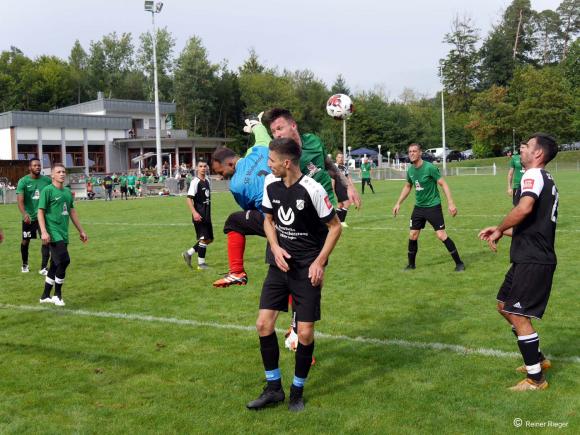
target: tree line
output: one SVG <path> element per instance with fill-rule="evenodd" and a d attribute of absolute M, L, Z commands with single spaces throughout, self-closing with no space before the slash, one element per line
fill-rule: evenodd
<path fill-rule="evenodd" d="M 442 41 L 450 47 L 447 55 L 438 64 L 446 107 L 446 137 L 449 148 L 464 149 L 472 146 L 478 156 L 490 155 L 538 130 L 552 132 L 561 143 L 580 139 L 580 42 L 577 37 L 580 30 L 580 0 L 563 0 L 557 10 L 533 11 L 529 0 L 513 0 L 485 38 L 481 38 L 469 17 L 456 17 Z M 382 151 L 403 151 L 409 143 L 418 142 L 429 148 L 441 144 L 441 95 L 427 96 L 408 88 L 394 100 L 380 88 L 358 92 L 353 96 L 346 81 L 340 73 L 330 88 L 310 70 L 284 71 L 263 64 L 255 50 L 250 50 L 247 58 L 238 69 L 231 68 L 226 61 L 212 64 L 201 39 L 193 35 L 180 53 L 175 53 L 175 38 L 166 27 L 156 33 L 160 101 L 175 101 L 177 108 L 173 127 L 187 130 L 193 135 L 236 138 L 236 147 L 242 149 L 248 146 L 248 138 L 240 133 L 244 116 L 275 106 L 289 108 L 295 115 L 302 131 L 319 133 L 331 152 L 342 147 L 342 125 L 326 115 L 325 102 L 332 93 L 346 93 L 352 96 L 356 110 L 348 122 L 348 142 L 352 147 L 382 145 Z M 153 100 L 152 33 L 142 33 L 135 42 L 130 33 L 118 34 L 114 32 L 84 47 L 76 40 L 66 60 L 46 55 L 31 59 L 15 46 L 0 53 L 0 111 L 19 110 L 45 111 L 94 99 L 100 90 L 108 98 Z"/>

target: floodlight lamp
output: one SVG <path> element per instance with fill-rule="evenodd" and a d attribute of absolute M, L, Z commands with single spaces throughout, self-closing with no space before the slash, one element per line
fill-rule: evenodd
<path fill-rule="evenodd" d="M 163 7 L 163 2 L 157 2 L 156 5 L 156 13 L 160 13 Z"/>
<path fill-rule="evenodd" d="M 152 0 L 145 0 L 144 5 L 144 7 L 145 11 L 152 12 L 154 11 L 153 6 L 154 8 L 154 1 Z"/>

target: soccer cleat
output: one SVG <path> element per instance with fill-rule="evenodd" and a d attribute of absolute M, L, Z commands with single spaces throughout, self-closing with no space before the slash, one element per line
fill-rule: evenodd
<path fill-rule="evenodd" d="M 408 271 L 417 269 L 415 265 L 407 265 L 403 270 L 404 271 Z"/>
<path fill-rule="evenodd" d="M 228 287 L 233 285 L 237 285 L 241 286 L 247 284 L 248 280 L 247 274 L 245 272 L 237 273 L 230 272 L 223 277 L 213 283 L 213 287 Z"/>
<path fill-rule="evenodd" d="M 49 271 L 45 268 L 44 268 L 40 270 L 39 273 L 40 275 L 47 276 L 48 272 Z"/>
<path fill-rule="evenodd" d="M 465 267 L 464 263 L 461 263 L 457 264 L 454 270 L 456 272 L 461 272 L 465 271 Z"/>
<path fill-rule="evenodd" d="M 192 268 L 192 255 L 191 255 L 186 251 L 185 250 L 182 254 L 182 256 L 185 262 L 188 266 L 190 268 Z"/>
<path fill-rule="evenodd" d="M 29 266 L 27 265 L 22 265 L 21 272 L 24 273 L 28 273 L 29 271 Z"/>
<path fill-rule="evenodd" d="M 544 371 L 550 369 L 552 366 L 551 361 L 547 359 L 544 359 L 541 363 L 540 362 L 542 371 Z M 516 371 L 520 373 L 524 373 L 527 374 L 526 366 L 524 365 L 521 366 L 516 368 Z"/>
<path fill-rule="evenodd" d="M 350 226 L 345 222 L 341 222 L 341 226 L 344 228 L 348 228 Z"/>
<path fill-rule="evenodd" d="M 57 296 L 53 296 L 52 298 L 52 302 L 53 302 L 55 306 L 65 306 L 65 302 L 60 298 Z"/>
<path fill-rule="evenodd" d="M 548 384 L 545 379 L 539 382 L 537 382 L 527 377 L 514 386 L 509 388 L 510 391 L 525 391 L 540 390 L 544 390 L 548 388 Z"/>
<path fill-rule="evenodd" d="M 41 298 L 39 301 L 40 304 L 53 303 L 54 303 L 53 299 L 51 297 L 47 297 L 45 298 Z"/>
<path fill-rule="evenodd" d="M 197 266 L 197 270 L 206 270 L 210 268 L 206 263 L 201 263 L 203 264 L 198 264 Z"/>
<path fill-rule="evenodd" d="M 285 399 L 285 394 L 282 388 L 276 390 L 271 388 L 267 385 L 262 392 L 258 398 L 248 403 L 247 403 L 246 407 L 251 410 L 259 410 L 264 408 L 270 405 L 274 405 L 284 401 Z"/>
<path fill-rule="evenodd" d="M 305 407 L 303 399 L 303 388 L 298 388 L 293 385 L 291 386 L 290 395 L 288 409 L 292 412 L 299 412 L 304 411 Z"/>

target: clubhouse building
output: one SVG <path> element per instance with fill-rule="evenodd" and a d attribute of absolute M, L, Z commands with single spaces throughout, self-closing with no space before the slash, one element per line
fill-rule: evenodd
<path fill-rule="evenodd" d="M 12 111 L 0 114 L 0 160 L 28 160 L 33 157 L 40 158 L 44 168 L 50 168 L 54 162 L 63 162 L 67 168 L 79 168 L 85 173 L 120 173 L 139 168 L 138 157 L 156 152 L 155 135 L 155 111 L 154 102 L 112 99 L 104 99 L 100 93 L 98 99 L 46 112 Z M 185 163 L 189 168 L 201 159 L 208 161 L 216 147 L 233 141 L 229 139 L 210 137 L 189 137 L 186 130 L 172 129 L 168 118 L 176 112 L 176 103 L 160 102 L 161 141 L 164 161 L 173 165 Z M 143 161 L 143 168 L 155 167 L 156 157 L 152 156 Z"/>

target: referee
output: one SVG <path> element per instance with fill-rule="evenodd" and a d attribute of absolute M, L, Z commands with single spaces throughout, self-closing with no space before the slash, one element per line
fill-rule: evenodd
<path fill-rule="evenodd" d="M 290 392 L 289 411 L 300 411 L 304 409 L 303 388 L 310 369 L 314 347 L 314 323 L 321 318 L 321 290 L 325 267 L 329 257 L 339 238 L 342 228 L 325 189 L 316 180 L 302 174 L 300 168 L 301 147 L 294 139 L 280 138 L 272 141 L 269 146 L 269 165 L 273 173 L 267 176 L 265 182 L 262 209 L 265 215 L 264 230 L 268 239 L 272 255 L 267 255 L 267 260 L 270 265 L 261 293 L 259 314 L 256 322 L 267 385 L 260 396 L 247 404 L 247 408 L 257 410 L 284 400 L 285 394 L 282 387 L 279 363 L 279 347 L 275 329 L 276 320 L 280 311 L 288 311 L 288 296 L 292 295 L 298 329 L 298 344 L 295 356 L 295 372 Z"/>
<path fill-rule="evenodd" d="M 421 230 L 425 228 L 426 221 L 430 223 L 435 231 L 438 239 L 442 241 L 455 262 L 455 271 L 460 272 L 465 270 L 465 265 L 461 260 L 454 242 L 447 236 L 441 205 L 441 199 L 438 189 L 440 185 L 445 194 L 449 211 L 452 217 L 456 216 L 457 210 L 453 201 L 450 190 L 446 182 L 440 174 L 439 169 L 429 162 L 423 161 L 421 157 L 422 149 L 420 144 L 410 144 L 408 150 L 408 154 L 411 165 L 407 171 L 407 181 L 392 211 L 394 216 L 398 214 L 402 203 L 408 196 L 413 186 L 415 187 L 416 201 L 410 221 L 410 233 L 408 245 L 408 264 L 405 270 L 412 270 L 416 268 L 415 262 L 418 249 L 418 240 Z"/>
<path fill-rule="evenodd" d="M 491 250 L 496 251 L 498 242 L 503 235 L 511 236 L 510 260 L 512 264 L 497 295 L 497 307 L 499 312 L 510 324 L 517 337 L 518 346 L 523 358 L 525 366 L 516 370 L 527 373 L 527 377 L 509 390 L 513 391 L 542 390 L 549 387 L 543 372 L 552 366 L 540 351 L 539 337 L 532 325 L 532 318 L 541 319 L 545 311 L 551 291 L 553 277 L 556 267 L 556 256 L 554 247 L 558 206 L 558 191 L 551 175 L 543 168 L 556 156 L 558 149 L 555 141 L 549 134 L 537 133 L 520 146 L 521 161 L 526 169 L 521 181 L 521 191 L 517 205 L 503 220 L 500 225 L 486 228 L 479 233 L 480 239 L 488 241 Z"/>

